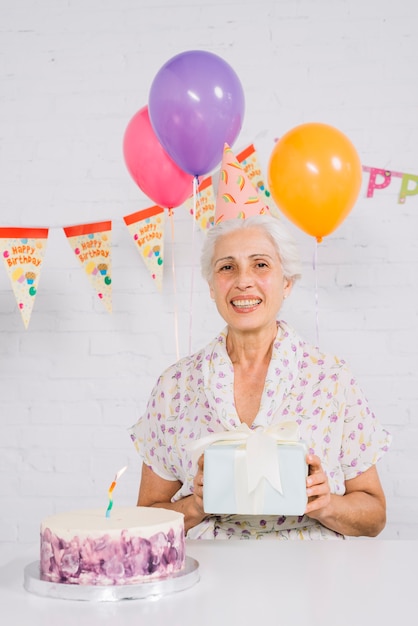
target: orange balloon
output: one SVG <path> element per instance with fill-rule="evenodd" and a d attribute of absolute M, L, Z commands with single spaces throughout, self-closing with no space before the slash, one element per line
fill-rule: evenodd
<path fill-rule="evenodd" d="M 277 141 L 269 160 L 268 169 L 268 183 L 272 196 L 278 207 L 294 224 L 319 241 L 339 226 L 354 206 L 360 190 L 362 178 L 362 169 L 359 156 L 351 141 L 340 131 L 333 127 L 322 123 L 306 123 L 292 129 Z"/>

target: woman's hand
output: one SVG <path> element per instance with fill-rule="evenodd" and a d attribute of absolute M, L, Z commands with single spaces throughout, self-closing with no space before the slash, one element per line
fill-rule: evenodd
<path fill-rule="evenodd" d="M 197 472 L 194 478 L 193 485 L 193 493 L 195 501 L 195 505 L 198 512 L 200 512 L 203 517 L 206 515 L 204 511 L 203 504 L 203 488 L 204 490 L 203 479 L 204 455 L 202 454 L 198 461 L 197 468 Z"/>
<path fill-rule="evenodd" d="M 153 472 L 151 468 L 143 463 L 138 500 L 138 506 L 151 506 L 165 508 L 178 511 L 184 514 L 185 531 L 198 524 L 207 516 L 203 509 L 203 455 L 199 460 L 197 473 L 194 479 L 194 492 L 190 495 L 182 498 L 174 502 L 170 501 L 182 485 L 180 481 L 169 481 L 162 478 Z"/>
<path fill-rule="evenodd" d="M 307 455 L 307 461 L 309 468 L 309 473 L 306 480 L 308 503 L 305 513 L 309 516 L 315 519 L 319 518 L 317 512 L 326 507 L 330 504 L 331 498 L 330 489 L 327 476 L 324 471 L 319 457 L 315 455 Z"/>
<path fill-rule="evenodd" d="M 308 516 L 319 521 L 322 525 L 343 535 L 374 537 L 380 533 L 386 524 L 386 502 L 377 471 L 376 466 L 372 466 L 355 477 L 345 482 L 345 491 L 344 495 L 331 494 L 328 479 L 322 467 L 320 459 L 315 455 L 307 455 L 307 461 L 309 468 L 309 474 L 306 480 L 308 502 L 305 512 Z"/>

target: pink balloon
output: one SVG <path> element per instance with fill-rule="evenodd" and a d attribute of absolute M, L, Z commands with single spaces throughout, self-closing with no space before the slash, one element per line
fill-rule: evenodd
<path fill-rule="evenodd" d="M 126 166 L 132 178 L 142 191 L 157 204 L 164 208 L 173 208 L 181 205 L 193 192 L 193 176 L 182 171 L 165 151 L 154 132 L 149 118 L 148 107 L 144 106 L 131 119 L 126 129 L 123 140 L 123 153 Z"/>

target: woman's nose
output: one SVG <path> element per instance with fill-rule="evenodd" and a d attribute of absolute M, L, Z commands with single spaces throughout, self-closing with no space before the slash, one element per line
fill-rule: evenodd
<path fill-rule="evenodd" d="M 237 277 L 237 287 L 240 289 L 244 290 L 252 286 L 254 282 L 252 274 L 250 270 L 246 268 L 243 268 L 239 270 Z"/>

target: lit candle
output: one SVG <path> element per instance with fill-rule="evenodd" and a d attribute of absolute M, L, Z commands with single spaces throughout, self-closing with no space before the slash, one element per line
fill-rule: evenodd
<path fill-rule="evenodd" d="M 125 466 L 116 473 L 115 477 L 110 486 L 108 492 L 109 501 L 107 510 L 106 511 L 106 517 L 109 518 L 110 516 L 110 512 L 113 506 L 113 491 L 115 488 L 118 480 L 126 470 L 128 466 Z"/>

